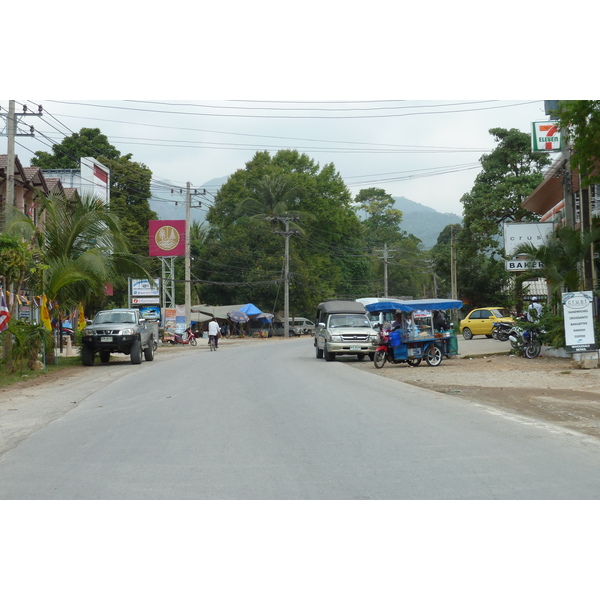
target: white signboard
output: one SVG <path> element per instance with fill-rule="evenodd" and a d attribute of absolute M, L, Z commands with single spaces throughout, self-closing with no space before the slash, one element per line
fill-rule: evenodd
<path fill-rule="evenodd" d="M 516 248 L 522 244 L 531 244 L 537 248 L 545 245 L 550 238 L 554 229 L 553 223 L 545 222 L 541 223 L 508 222 L 504 224 L 504 245 L 506 257 L 514 257 L 516 254 Z"/>
<path fill-rule="evenodd" d="M 526 271 L 539 269 L 543 269 L 543 263 L 539 261 L 525 260 L 520 260 L 517 259 L 513 260 L 505 260 L 505 269 L 508 271 Z"/>
<path fill-rule="evenodd" d="M 102 199 L 104 203 L 108 205 L 110 201 L 110 170 L 96 159 L 89 157 L 82 157 L 80 160 L 80 168 L 81 180 L 80 187 L 83 194 L 87 193 L 95 197 Z"/>
<path fill-rule="evenodd" d="M 160 304 L 160 297 L 131 297 L 131 305 L 149 305 Z"/>
<path fill-rule="evenodd" d="M 159 280 L 155 280 L 152 282 L 146 279 L 131 279 L 131 295 L 135 297 L 136 296 L 160 296 Z"/>
<path fill-rule="evenodd" d="M 569 352 L 584 352 L 596 350 L 596 345 L 594 333 L 593 308 L 593 303 L 594 297 L 591 291 L 583 292 L 571 292 L 562 294 L 562 300 L 564 319 L 566 350 Z"/>

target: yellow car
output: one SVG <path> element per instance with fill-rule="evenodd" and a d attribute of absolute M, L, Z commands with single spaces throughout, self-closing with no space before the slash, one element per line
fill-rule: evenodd
<path fill-rule="evenodd" d="M 475 335 L 484 335 L 490 339 L 492 336 L 492 331 L 495 322 L 504 322 L 513 323 L 514 321 L 507 309 L 500 307 L 485 307 L 472 310 L 465 318 L 460 321 L 459 326 L 460 331 L 466 340 L 470 340 Z"/>

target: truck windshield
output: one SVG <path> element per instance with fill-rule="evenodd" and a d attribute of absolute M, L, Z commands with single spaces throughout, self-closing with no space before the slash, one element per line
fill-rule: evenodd
<path fill-rule="evenodd" d="M 371 324 L 366 316 L 353 314 L 346 315 L 342 314 L 331 315 L 329 322 L 329 328 L 350 327 L 363 327 L 370 328 Z"/>
<path fill-rule="evenodd" d="M 135 315 L 131 313 L 105 313 L 97 316 L 96 320 L 95 322 L 99 324 L 110 323 L 135 323 Z"/>

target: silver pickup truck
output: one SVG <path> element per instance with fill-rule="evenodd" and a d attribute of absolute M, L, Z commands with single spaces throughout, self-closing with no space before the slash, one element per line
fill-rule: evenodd
<path fill-rule="evenodd" d="M 99 353 L 101 363 L 109 363 L 110 353 L 122 353 L 130 356 L 132 364 L 140 364 L 142 360 L 142 353 L 146 361 L 154 360 L 155 341 L 152 329 L 137 309 L 112 309 L 98 312 L 93 321 L 83 330 L 81 354 L 83 366 L 93 366 L 96 353 Z"/>

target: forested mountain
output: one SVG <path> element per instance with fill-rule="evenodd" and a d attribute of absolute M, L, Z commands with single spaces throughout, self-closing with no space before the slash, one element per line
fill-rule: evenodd
<path fill-rule="evenodd" d="M 452 213 L 441 213 L 433 209 L 403 197 L 394 197 L 395 203 L 395 207 L 403 212 L 403 217 L 401 228 L 407 232 L 413 234 L 422 241 L 424 247 L 428 249 L 432 247 L 436 244 L 439 233 L 448 225 L 453 224 L 462 223 L 462 217 Z"/>

